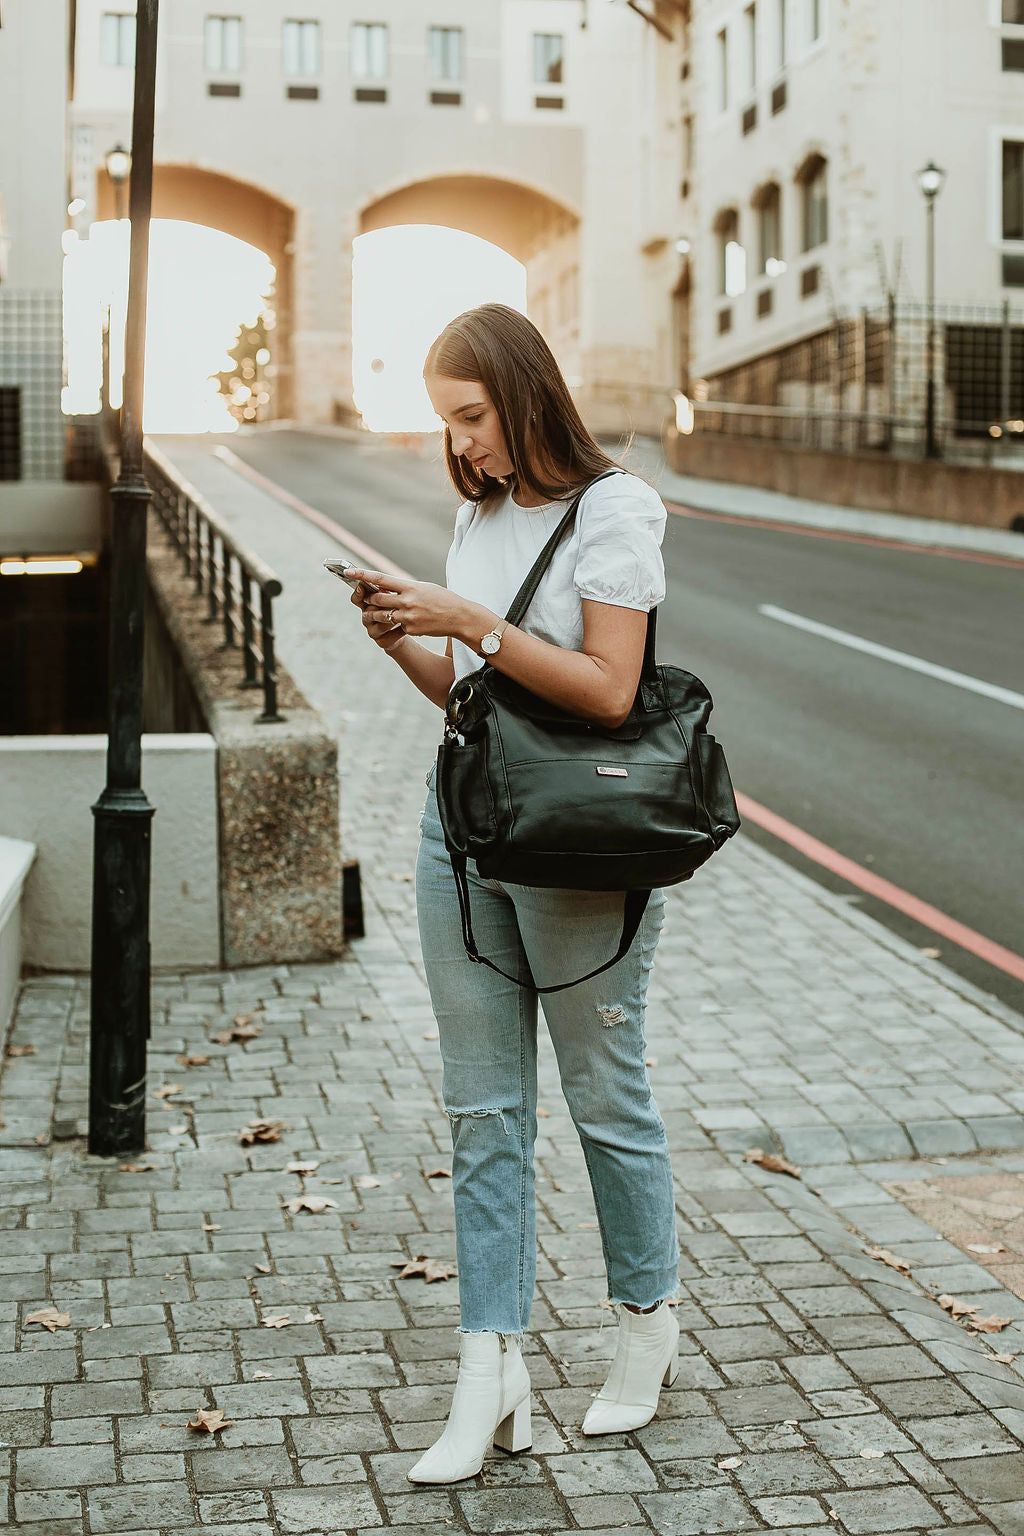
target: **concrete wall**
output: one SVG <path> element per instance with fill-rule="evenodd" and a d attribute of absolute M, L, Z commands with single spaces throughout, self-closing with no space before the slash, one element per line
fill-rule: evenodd
<path fill-rule="evenodd" d="M 36 854 L 34 845 L 24 841 L 0 836 L 0 1032 L 4 1031 L 12 1013 L 20 982 L 22 958 L 21 929 L 21 904 L 23 888 Z"/>
<path fill-rule="evenodd" d="M 24 481 L 5 484 L 0 495 L 0 554 L 14 555 L 97 551 L 101 544 L 106 502 L 104 490 L 98 485 L 67 482 Z"/>
<path fill-rule="evenodd" d="M 105 780 L 106 739 L 100 736 L 48 737 L 0 738 L 0 834 L 34 842 L 39 854 L 25 887 L 23 903 L 23 956 L 25 963 L 54 969 L 88 969 L 90 962 L 93 818 L 90 810 Z M 152 963 L 156 967 L 216 967 L 220 962 L 220 924 L 218 892 L 216 747 L 211 735 L 143 736 L 143 785 L 157 812 L 153 820 L 151 920 Z"/>
<path fill-rule="evenodd" d="M 1012 471 L 955 465 L 935 461 L 898 459 L 885 454 L 828 452 L 708 432 L 686 436 L 670 431 L 667 436 L 669 462 L 679 474 L 757 487 L 815 501 L 868 510 L 882 510 L 955 523 L 1009 529 L 1022 510 L 1022 476 Z"/>

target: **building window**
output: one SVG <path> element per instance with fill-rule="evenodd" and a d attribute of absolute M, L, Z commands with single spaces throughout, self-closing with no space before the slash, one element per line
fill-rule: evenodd
<path fill-rule="evenodd" d="M 431 77 L 438 81 L 460 81 L 463 74 L 463 28 L 457 27 L 431 26 L 428 30 L 428 49 L 430 61 Z"/>
<path fill-rule="evenodd" d="M 381 80 L 387 78 L 389 69 L 388 50 L 388 26 L 383 23 L 353 23 L 351 30 L 351 71 L 354 78 L 368 80 Z"/>
<path fill-rule="evenodd" d="M 754 207 L 757 214 L 758 236 L 758 270 L 760 274 L 771 277 L 777 276 L 784 268 L 782 257 L 781 230 L 781 191 L 778 183 L 770 183 L 759 190 L 754 199 Z"/>
<path fill-rule="evenodd" d="M 1002 23 L 1009 25 L 1024 25 L 1024 0 L 1002 0 Z"/>
<path fill-rule="evenodd" d="M 756 90 L 758 81 L 757 21 L 756 3 L 751 3 L 745 9 L 744 14 L 747 48 L 748 82 L 748 89 L 752 92 Z"/>
<path fill-rule="evenodd" d="M 101 19 L 101 59 L 104 66 L 125 67 L 134 65 L 136 20 L 134 14 L 126 14 L 105 12 Z"/>
<path fill-rule="evenodd" d="M 533 78 L 535 84 L 564 84 L 564 39 L 562 34 L 544 33 L 533 33 Z"/>
<path fill-rule="evenodd" d="M 1024 240 L 1024 141 L 1003 141 L 1002 150 L 1002 239 L 1007 240 Z"/>
<path fill-rule="evenodd" d="M 286 20 L 283 25 L 283 59 L 285 75 L 292 77 L 309 77 L 319 74 L 321 53 L 320 24 L 317 20 Z"/>
<path fill-rule="evenodd" d="M 720 296 L 737 297 L 746 291 L 746 252 L 740 242 L 739 229 L 739 215 L 737 209 L 727 209 L 718 214 L 714 227 L 717 243 L 718 290 Z"/>
<path fill-rule="evenodd" d="M 827 161 L 820 155 L 814 154 L 807 159 L 796 178 L 801 189 L 802 237 L 802 250 L 806 252 L 826 243 L 828 239 L 828 210 Z"/>
<path fill-rule="evenodd" d="M 810 39 L 812 43 L 821 39 L 823 32 L 823 20 L 824 0 L 809 0 L 810 18 Z"/>
<path fill-rule="evenodd" d="M 724 27 L 718 32 L 716 41 L 718 106 L 720 111 L 724 112 L 728 108 L 729 102 L 728 32 Z"/>
<path fill-rule="evenodd" d="M 242 32 L 242 18 L 231 16 L 207 16 L 205 22 L 205 66 L 208 71 L 236 74 L 241 71 Z"/>
<path fill-rule="evenodd" d="M 776 0 L 776 57 L 778 70 L 784 69 L 787 63 L 787 0 Z"/>

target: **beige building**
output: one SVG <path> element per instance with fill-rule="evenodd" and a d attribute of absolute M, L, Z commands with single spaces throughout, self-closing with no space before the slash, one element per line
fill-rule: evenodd
<path fill-rule="evenodd" d="M 61 479 L 63 472 L 63 425 L 60 406 L 62 376 L 62 241 L 68 200 L 66 165 L 66 107 L 70 86 L 67 0 L 7 0 L 0 12 L 0 481 Z"/>
<path fill-rule="evenodd" d="M 491 240 L 527 265 L 532 311 L 585 396 L 607 399 L 618 382 L 662 380 L 669 366 L 670 327 L 651 268 L 653 171 L 675 158 L 675 146 L 661 131 L 654 74 L 669 67 L 662 40 L 643 13 L 619 0 L 308 0 L 217 1 L 163 0 L 161 7 L 154 214 L 212 225 L 264 249 L 277 267 L 276 414 L 328 421 L 345 411 L 351 399 L 351 242 L 362 232 L 405 223 L 445 224 Z M 133 25 L 131 0 L 78 0 L 75 91 L 72 109 L 73 193 L 86 204 L 75 223 L 81 232 L 114 208 L 103 162 L 109 149 L 128 137 Z M 679 17 L 675 2 L 657 7 Z"/>
<path fill-rule="evenodd" d="M 926 201 L 916 174 L 931 161 L 947 174 L 934 204 L 940 412 L 959 420 L 995 417 L 1009 397 L 1024 412 L 1024 342 L 1019 307 L 1024 299 L 1024 2 L 1016 0 L 695 0 L 676 93 L 684 122 L 680 222 L 689 250 L 679 324 L 687 338 L 678 383 L 712 399 L 887 409 L 890 388 L 910 417 L 921 410 L 927 284 Z M 886 309 L 892 294 L 899 307 L 898 337 L 888 353 Z M 1010 321 L 999 321 L 1003 304 L 1011 305 Z"/>

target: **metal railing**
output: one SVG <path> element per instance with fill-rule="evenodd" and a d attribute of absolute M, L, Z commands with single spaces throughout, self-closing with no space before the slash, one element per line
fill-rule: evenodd
<path fill-rule="evenodd" d="M 282 591 L 281 581 L 259 556 L 243 550 L 203 496 L 180 475 L 166 457 L 147 439 L 144 454 L 144 474 L 151 489 L 153 508 L 182 558 L 186 574 L 193 580 L 197 596 L 206 596 L 208 622 L 222 624 L 224 649 L 239 648 L 243 672 L 240 688 L 263 690 L 263 710 L 256 723 L 280 723 L 285 717 L 278 712 L 273 601 Z"/>

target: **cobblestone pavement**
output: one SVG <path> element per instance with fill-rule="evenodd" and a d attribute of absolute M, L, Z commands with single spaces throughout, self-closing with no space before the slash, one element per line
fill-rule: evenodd
<path fill-rule="evenodd" d="M 1004 1191 L 1024 1169 L 1024 1022 L 740 836 L 685 888 L 674 890 L 651 991 L 648 1035 L 652 1077 L 674 1152 L 682 1258 L 682 1372 L 653 1423 L 634 1434 L 584 1441 L 577 1428 L 614 1347 L 593 1208 L 576 1136 L 558 1091 L 550 1048 L 542 1049 L 538 1289 L 527 1347 L 534 1392 L 534 1448 L 516 1460 L 494 1452 L 481 1478 L 445 1489 L 412 1490 L 404 1471 L 439 1431 L 455 1374 L 456 1282 L 398 1277 L 399 1260 L 453 1257 L 448 1126 L 439 1101 L 439 1056 L 416 941 L 410 869 L 438 716 L 364 640 L 339 588 L 318 569 L 332 542 L 198 451 L 179 449 L 187 471 L 283 577 L 279 630 L 283 660 L 340 732 L 346 852 L 362 860 L 369 933 L 340 963 L 155 979 L 149 1147 L 136 1172 L 86 1154 L 82 1140 L 88 1000 L 84 979 L 47 976 L 27 981 L 9 1043 L 36 1051 L 6 1056 L 0 1095 L 0 1426 L 10 1522 L 21 1535 L 293 1536 L 401 1528 L 411 1536 L 468 1532 L 657 1531 L 666 1536 L 753 1531 L 1024 1533 L 1024 1302 L 1001 1284 L 996 1261 L 941 1237 L 921 1200 L 909 1211 L 897 1196 L 911 1183 Z M 937 1303 L 946 1292 L 973 1309 L 964 1319 L 1011 1318 L 998 1332 L 972 1334 Z M 783 1152 L 803 1168 L 798 1180 L 742 1160 L 752 1145 Z M 285 1122 L 279 1141 L 242 1146 L 238 1132 L 257 1117 Z M 186 1428 L 198 1408 L 221 1409 L 234 1423 L 214 1435 Z M 250 1015 L 258 1034 L 224 1043 L 212 1039 Z M 51 1333 L 28 1316 L 51 1305 L 68 1318 Z M 287 1209 L 302 1194 L 323 1210 Z M 999 1211 L 976 1212 L 984 1233 Z M 901 1268 L 867 1254 L 888 1249 Z"/>

